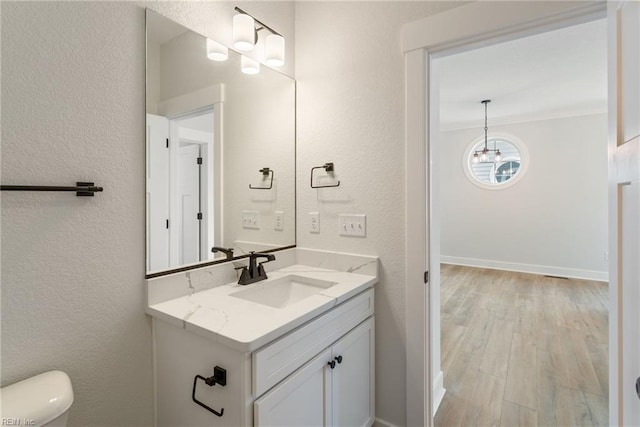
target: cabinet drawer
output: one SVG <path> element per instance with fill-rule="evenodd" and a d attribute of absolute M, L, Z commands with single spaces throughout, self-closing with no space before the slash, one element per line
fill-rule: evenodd
<path fill-rule="evenodd" d="M 297 369 L 372 314 L 374 310 L 374 293 L 372 288 L 345 302 L 297 329 L 253 353 L 253 379 L 252 384 L 254 397 L 258 397 Z"/>

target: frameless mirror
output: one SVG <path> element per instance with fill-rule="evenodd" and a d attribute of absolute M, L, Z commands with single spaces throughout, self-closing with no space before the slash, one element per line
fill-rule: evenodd
<path fill-rule="evenodd" d="M 147 277 L 180 268 L 237 258 L 251 251 L 277 250 L 295 245 L 295 80 L 263 65 L 258 74 L 244 74 L 241 70 L 241 55 L 229 49 L 227 61 L 210 60 L 207 54 L 207 38 L 147 9 L 146 106 L 146 228 Z"/>
<path fill-rule="evenodd" d="M 501 189 L 509 187 L 521 179 L 527 169 L 529 161 L 526 149 L 522 143 L 513 137 L 502 136 L 476 140 L 469 146 L 464 156 L 463 165 L 467 177 L 475 184 L 486 189 Z"/>

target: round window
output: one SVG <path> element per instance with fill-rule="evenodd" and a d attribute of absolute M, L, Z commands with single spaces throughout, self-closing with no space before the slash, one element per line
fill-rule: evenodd
<path fill-rule="evenodd" d="M 519 181 L 525 173 L 529 163 L 528 154 L 523 143 L 512 136 L 494 136 L 485 141 L 484 136 L 476 140 L 468 147 L 463 159 L 463 167 L 468 178 L 475 184 L 486 189 L 501 189 L 509 187 Z"/>

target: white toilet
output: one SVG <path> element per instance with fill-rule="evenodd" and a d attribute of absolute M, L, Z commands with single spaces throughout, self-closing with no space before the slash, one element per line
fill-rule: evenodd
<path fill-rule="evenodd" d="M 59 371 L 49 371 L 0 389 L 0 414 L 2 425 L 62 427 L 67 425 L 68 411 L 72 404 L 74 399 L 71 381 L 66 373 Z"/>

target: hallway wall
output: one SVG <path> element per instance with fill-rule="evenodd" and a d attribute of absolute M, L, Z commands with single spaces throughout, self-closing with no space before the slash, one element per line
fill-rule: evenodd
<path fill-rule="evenodd" d="M 471 183 L 464 173 L 462 160 L 465 150 L 472 141 L 483 135 L 481 128 L 441 132 L 441 154 L 440 171 L 441 185 L 441 250 L 443 262 L 499 268 L 562 276 L 607 280 L 608 263 L 605 259 L 605 253 L 608 249 L 607 216 L 607 114 L 585 116 L 561 118 L 490 127 L 490 131 L 511 134 L 524 142 L 530 154 L 530 167 L 520 182 L 507 189 L 493 191 L 483 189 Z"/>

